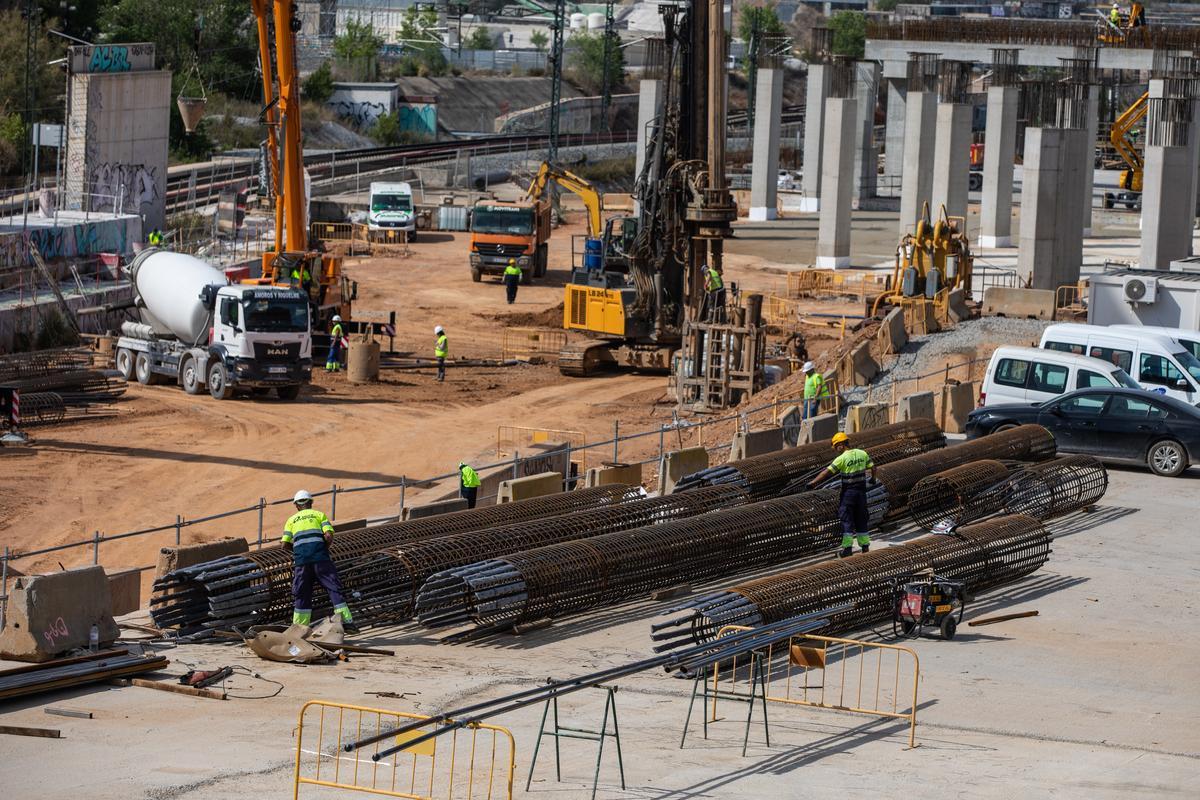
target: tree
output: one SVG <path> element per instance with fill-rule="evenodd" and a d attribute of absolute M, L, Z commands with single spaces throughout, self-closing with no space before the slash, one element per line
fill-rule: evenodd
<path fill-rule="evenodd" d="M 418 11 L 416 6 L 410 6 L 406 11 L 397 35 L 397 40 L 403 45 L 405 52 L 393 72 L 403 75 L 437 76 L 446 74 L 448 65 L 442 50 L 442 42 L 435 30 L 438 25 L 437 12 L 428 7 L 423 11 Z"/>
<path fill-rule="evenodd" d="M 748 2 L 741 5 L 736 28 L 736 37 L 744 42 L 749 43 L 756 33 L 760 37 L 781 37 L 785 35 L 785 29 L 778 16 L 775 3 L 769 0 L 761 5 L 752 4 Z"/>
<path fill-rule="evenodd" d="M 306 99 L 319 104 L 323 104 L 328 101 L 334 91 L 332 70 L 329 61 L 324 61 L 318 69 L 311 73 L 303 83 L 302 90 L 302 96 Z"/>
<path fill-rule="evenodd" d="M 539 51 L 544 51 L 549 40 L 547 34 L 540 30 L 535 30 L 530 37 L 531 44 Z"/>
<path fill-rule="evenodd" d="M 337 57 L 349 61 L 377 56 L 380 49 L 384 43 L 384 38 L 375 33 L 372 23 L 366 23 L 353 19 L 347 19 L 344 33 L 335 37 L 333 44 L 334 53 Z"/>
<path fill-rule="evenodd" d="M 865 53 L 866 27 L 865 17 L 861 12 L 847 11 L 839 11 L 830 18 L 829 26 L 833 33 L 833 54 L 862 58 Z"/>
<path fill-rule="evenodd" d="M 389 112 L 377 117 L 369 132 L 372 138 L 381 144 L 387 146 L 395 145 L 401 142 L 401 128 L 397 112 Z"/>
<path fill-rule="evenodd" d="M 895 10 L 898 4 L 899 0 L 876 0 L 875 5 L 875 10 L 882 12 L 890 12 Z"/>
<path fill-rule="evenodd" d="M 477 50 L 493 50 L 495 46 L 494 40 L 492 34 L 487 26 L 481 26 L 474 29 L 463 45 L 468 49 Z"/>
<path fill-rule="evenodd" d="M 605 54 L 607 49 L 609 64 L 611 85 L 615 86 L 623 83 L 625 65 L 623 52 L 616 37 L 607 37 L 603 33 L 577 32 L 572 34 L 567 43 L 567 51 L 565 61 L 566 71 L 570 79 L 584 91 L 590 94 L 600 94 L 603 89 Z"/>
<path fill-rule="evenodd" d="M 17 9 L 11 8 L 0 12 L 0 47 L 7 57 L 0 60 L 0 139 L 3 143 L 0 159 L 0 173 L 17 173 L 26 160 L 29 150 L 29 130 L 26 124 L 27 95 L 26 90 L 26 42 L 27 24 Z M 60 68 L 46 63 L 63 56 L 63 40 L 48 33 L 58 23 L 43 13 L 40 33 L 35 25 L 36 52 L 31 53 L 28 101 L 33 101 L 29 114 L 29 122 L 53 122 L 62 120 L 64 85 Z"/>

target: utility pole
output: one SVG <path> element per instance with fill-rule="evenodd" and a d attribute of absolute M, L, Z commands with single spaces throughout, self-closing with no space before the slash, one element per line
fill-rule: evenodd
<path fill-rule="evenodd" d="M 566 0 L 555 0 L 551 57 L 551 77 L 552 81 L 550 106 L 548 112 L 548 161 L 556 164 L 557 158 L 559 131 L 559 108 L 561 101 L 562 79 L 564 48 L 564 31 L 566 19 Z"/>
<path fill-rule="evenodd" d="M 612 73 L 612 64 L 614 51 L 618 45 L 614 16 L 614 0 L 606 0 L 604 39 L 602 96 L 601 119 L 605 129 L 611 131 L 611 120 L 609 116 L 612 97 L 613 78 Z"/>
<path fill-rule="evenodd" d="M 36 100 L 36 88 L 33 76 L 33 67 L 36 57 L 36 32 L 40 34 L 40 6 L 33 0 L 26 0 L 22 14 L 26 21 L 26 48 L 24 86 L 25 101 L 24 118 L 24 131 L 22 147 L 22 159 L 23 173 L 26 177 L 25 198 L 23 204 L 23 214 L 22 231 L 27 229 L 29 194 L 38 179 L 32 164 L 33 149 L 30 138 L 32 130 L 34 109 Z"/>

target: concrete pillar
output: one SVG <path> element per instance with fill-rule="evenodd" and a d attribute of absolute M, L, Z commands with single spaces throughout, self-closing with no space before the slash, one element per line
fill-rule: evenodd
<path fill-rule="evenodd" d="M 931 198 L 937 106 L 937 96 L 935 92 L 913 91 L 907 95 L 901 198 L 901 207 L 899 223 L 900 235 L 913 230 L 924 206 Z"/>
<path fill-rule="evenodd" d="M 662 83 L 661 79 L 642 79 L 639 88 L 638 115 L 636 136 L 635 177 L 640 176 L 646 159 L 646 152 L 651 126 L 658 112 L 661 93 Z"/>
<path fill-rule="evenodd" d="M 885 134 L 885 153 L 884 184 L 878 193 L 893 197 L 901 194 L 900 188 L 903 172 L 905 141 L 905 130 L 907 115 L 907 79 L 888 78 L 886 82 L 887 88 L 887 110 Z"/>
<path fill-rule="evenodd" d="M 858 141 L 856 135 L 857 111 L 855 98 L 828 98 L 825 102 L 824 152 L 821 163 L 821 197 L 816 266 L 820 268 L 842 268 L 850 265 L 850 230 L 852 198 L 856 175 L 853 171 Z"/>
<path fill-rule="evenodd" d="M 1145 152 L 1142 201 L 1142 223 L 1140 253 L 1141 268 L 1168 269 L 1171 261 L 1186 257 L 1191 242 L 1193 211 L 1190 180 L 1178 178 L 1194 170 L 1189 146 L 1168 147 L 1147 145 Z"/>
<path fill-rule="evenodd" d="M 1086 140 L 1084 152 L 1085 156 L 1082 216 L 1082 236 L 1090 236 L 1092 232 L 1092 211 L 1094 203 L 1094 186 L 1095 154 L 1099 128 L 1099 99 L 1101 87 L 1097 85 L 1089 85 L 1085 127 Z"/>
<path fill-rule="evenodd" d="M 937 109 L 936 134 L 931 195 L 931 217 L 935 219 L 940 215 L 940 206 L 945 205 L 949 216 L 966 217 L 968 197 L 972 109 L 970 105 L 959 103 L 939 103 Z"/>
<path fill-rule="evenodd" d="M 1093 158 L 1087 155 L 1088 148 L 1086 128 L 1064 129 L 1064 143 L 1062 171 L 1062 183 L 1059 201 L 1059 228 L 1057 266 L 1054 275 L 1058 283 L 1053 288 L 1063 285 L 1076 283 L 1079 279 L 1083 255 L 1083 211 L 1085 196 L 1085 173 L 1092 173 Z"/>
<path fill-rule="evenodd" d="M 1056 205 L 1060 194 L 1061 168 L 1061 152 L 1064 146 L 1064 132 L 1056 128 L 1031 128 L 1026 128 L 1025 137 L 1022 201 L 1018 256 L 1018 271 L 1022 277 L 1030 277 L 1034 289 L 1057 289 L 1053 276 L 1056 258 L 1057 222 Z"/>
<path fill-rule="evenodd" d="M 875 197 L 877 188 L 878 156 L 874 143 L 874 123 L 880 78 L 880 65 L 873 61 L 862 61 L 855 64 L 855 95 L 857 107 L 857 125 L 855 135 L 858 141 L 855 149 L 853 166 L 855 178 L 853 197 L 859 202 Z"/>
<path fill-rule="evenodd" d="M 980 246 L 989 248 L 1012 247 L 1011 223 L 1014 166 L 1019 95 L 1019 88 L 995 86 L 987 90 L 987 120 L 985 138 Z"/>
<path fill-rule="evenodd" d="M 779 159 L 781 118 L 783 90 L 783 69 L 758 68 L 757 76 L 753 140 L 753 154 L 749 219 L 753 221 L 772 220 L 777 218 L 777 176 Z"/>
<path fill-rule="evenodd" d="M 808 68 L 806 98 L 806 116 L 804 126 L 802 189 L 801 211 L 814 212 L 819 210 L 819 200 L 821 193 L 821 169 L 824 135 L 824 122 L 825 102 L 829 94 L 832 73 L 830 65 L 820 64 L 810 64 Z"/>

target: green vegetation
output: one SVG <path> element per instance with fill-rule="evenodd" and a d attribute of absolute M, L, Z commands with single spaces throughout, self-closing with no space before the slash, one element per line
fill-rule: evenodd
<path fill-rule="evenodd" d="M 474 29 L 464 42 L 464 48 L 476 50 L 494 50 L 494 41 L 492 33 L 487 26 L 481 26 Z"/>
<path fill-rule="evenodd" d="M 567 43 L 567 51 L 565 59 L 565 72 L 569 80 L 586 93 L 596 95 L 602 92 L 606 48 L 608 52 L 613 88 L 623 83 L 625 65 L 623 52 L 617 39 L 606 37 L 603 33 L 577 32 L 571 35 Z"/>
<path fill-rule="evenodd" d="M 304 99 L 318 104 L 322 104 L 328 101 L 334 91 L 332 70 L 329 62 L 326 61 L 303 82 L 302 95 Z"/>
<path fill-rule="evenodd" d="M 865 17 L 861 12 L 847 11 L 840 11 L 831 16 L 828 27 L 833 31 L 833 53 L 861 59 L 865 53 L 866 27 Z"/>
<path fill-rule="evenodd" d="M 536 30 L 530 35 L 530 40 L 533 45 L 539 52 L 545 50 L 548 43 L 549 39 L 546 33 L 540 30 Z"/>
<path fill-rule="evenodd" d="M 388 77 L 408 76 L 435 77 L 447 74 L 449 66 L 442 52 L 442 45 L 434 30 L 438 24 L 437 12 L 428 7 L 423 11 L 418 11 L 416 6 L 411 6 L 406 11 L 397 38 L 404 48 L 405 54 L 387 71 Z"/>

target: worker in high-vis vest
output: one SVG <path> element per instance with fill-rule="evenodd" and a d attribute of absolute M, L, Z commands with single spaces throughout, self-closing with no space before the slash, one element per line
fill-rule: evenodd
<path fill-rule="evenodd" d="M 148 244 L 153 247 L 159 247 L 163 244 L 164 238 L 162 233 L 159 229 L 155 228 L 150 233 L 148 237 Z"/>
<path fill-rule="evenodd" d="M 445 377 L 445 360 L 448 355 L 448 338 L 445 333 L 444 329 L 441 325 L 437 325 L 434 330 L 435 336 L 435 358 L 437 362 L 437 375 L 436 380 L 440 382 L 444 381 Z"/>
<path fill-rule="evenodd" d="M 507 303 L 514 304 L 517 295 L 518 287 L 522 277 L 522 271 L 515 259 L 509 259 L 503 274 L 503 281 L 506 289 Z"/>
<path fill-rule="evenodd" d="M 481 485 L 481 481 L 477 472 L 471 467 L 464 462 L 459 462 L 458 467 L 460 478 L 460 497 L 466 500 L 469 510 L 476 507 L 478 489 Z"/>
<path fill-rule="evenodd" d="M 711 322 L 724 322 L 726 295 L 722 275 L 715 269 L 706 265 L 702 272 L 705 278 L 705 291 L 706 319 Z"/>
<path fill-rule="evenodd" d="M 807 360 L 802 367 L 802 371 L 805 377 L 804 386 L 803 418 L 816 417 L 820 412 L 820 405 L 822 398 L 829 396 L 829 389 L 820 371 L 816 370 L 813 362 Z"/>
<path fill-rule="evenodd" d="M 293 624 L 310 625 L 312 617 L 314 582 L 319 583 L 327 593 L 336 615 L 340 616 L 346 630 L 356 630 L 350 610 L 342 593 L 337 572 L 329 551 L 334 529 L 328 517 L 322 512 L 312 508 L 313 498 L 309 492 L 301 490 L 295 494 L 293 502 L 298 511 L 286 521 L 281 541 L 284 547 L 292 553 L 294 561 L 293 582 Z"/>
<path fill-rule="evenodd" d="M 876 468 L 869 454 L 863 449 L 849 447 L 849 437 L 844 433 L 838 432 L 831 440 L 832 446 L 837 455 L 831 463 L 810 484 L 810 488 L 815 488 L 831 476 L 840 477 L 841 491 L 839 505 L 839 516 L 843 530 L 840 557 L 851 556 L 855 538 L 863 553 L 869 552 L 869 511 L 867 497 L 867 476 L 875 480 Z"/>
<path fill-rule="evenodd" d="M 334 315 L 332 318 L 332 327 L 330 333 L 330 345 L 327 357 L 325 368 L 327 372 L 336 372 L 340 370 L 341 364 L 341 354 L 344 335 L 340 315 Z"/>

